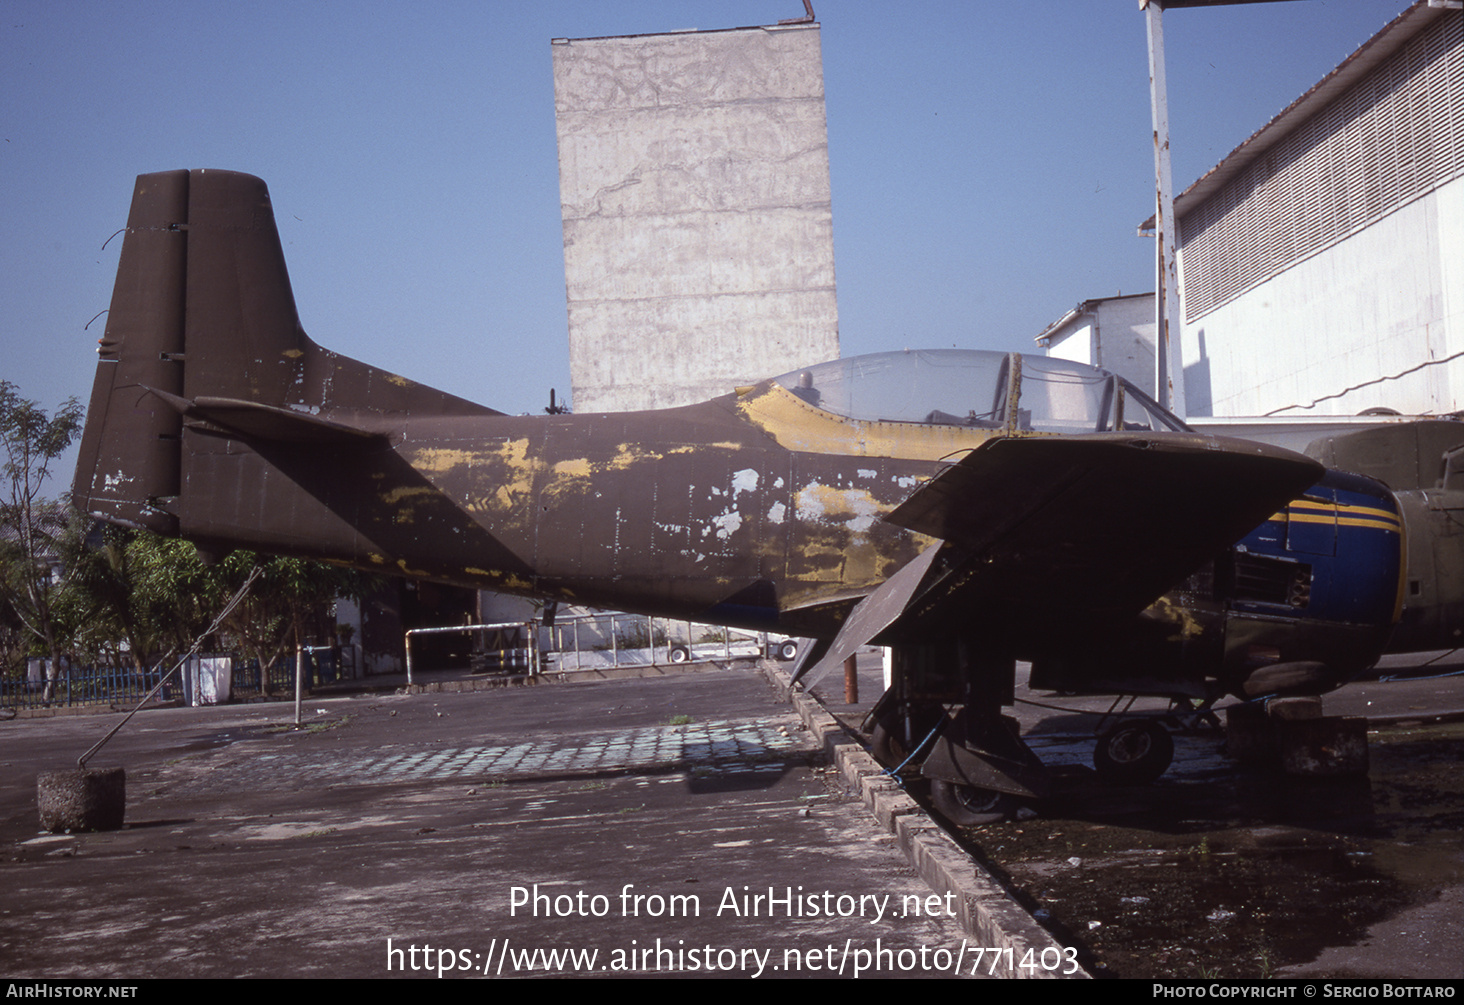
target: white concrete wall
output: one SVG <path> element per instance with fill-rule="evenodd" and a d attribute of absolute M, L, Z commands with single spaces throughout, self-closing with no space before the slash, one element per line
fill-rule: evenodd
<path fill-rule="evenodd" d="M 819 30 L 816 25 L 556 41 L 553 48 L 574 411 L 579 412 L 664 407 L 726 394 L 735 386 L 838 356 L 831 208 Z"/>
<path fill-rule="evenodd" d="M 1155 378 L 1154 302 L 1152 296 L 1105 300 L 1101 302 L 1098 315 L 1100 351 L 1097 365 L 1126 379 L 1150 395 L 1154 394 Z"/>
<path fill-rule="evenodd" d="M 1151 295 L 1118 297 L 1091 301 L 1093 309 L 1080 315 L 1067 325 L 1052 333 L 1047 355 L 1100 367 L 1121 376 L 1152 396 L 1155 384 L 1154 301 Z"/>
<path fill-rule="evenodd" d="M 1464 360 L 1428 365 L 1397 379 L 1379 380 L 1464 351 L 1464 181 L 1457 178 L 1299 263 L 1183 328 L 1187 394 L 1192 415 L 1261 415 L 1290 405 L 1304 405 L 1361 384 L 1366 386 L 1287 414 L 1353 415 L 1368 407 L 1387 406 L 1404 413 L 1442 413 L 1464 409 Z"/>

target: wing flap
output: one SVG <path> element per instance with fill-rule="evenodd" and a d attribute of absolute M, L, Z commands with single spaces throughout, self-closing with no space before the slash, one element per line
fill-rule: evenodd
<path fill-rule="evenodd" d="M 890 637 L 960 632 L 1026 648 L 1025 640 L 1073 636 L 1106 619 L 1132 617 L 1316 481 L 1323 467 L 1300 455 L 1255 443 L 1182 434 L 1106 435 L 1002 438 L 988 442 L 938 474 L 886 517 L 891 523 L 944 540 L 948 573 L 922 591 L 910 589 L 902 613 L 878 630 Z"/>
<path fill-rule="evenodd" d="M 920 589 L 943 546 L 934 544 L 904 566 L 854 607 L 825 653 L 813 666 L 805 663 L 794 678 L 794 682 L 802 682 L 806 688 L 814 685 L 831 670 L 843 664 L 846 659 L 892 625 L 900 618 Z"/>

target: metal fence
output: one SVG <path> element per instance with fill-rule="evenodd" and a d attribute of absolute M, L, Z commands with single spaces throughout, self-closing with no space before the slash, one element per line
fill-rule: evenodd
<path fill-rule="evenodd" d="M 293 693 L 296 668 L 293 650 L 275 661 L 269 670 L 267 682 L 263 681 L 258 660 L 235 658 L 232 670 L 231 690 L 236 695 L 242 692 L 247 695 Z M 354 648 L 321 646 L 305 648 L 305 687 L 309 689 L 341 680 L 355 678 Z"/>
<path fill-rule="evenodd" d="M 32 660 L 26 678 L 0 677 L 0 708 L 54 708 L 91 705 L 131 706 L 143 698 L 173 666 L 173 661 L 140 672 L 131 667 L 64 666 L 54 678 L 48 680 L 43 660 Z M 195 689 L 202 693 L 204 703 L 236 697 L 294 693 L 295 659 L 292 651 L 271 665 L 267 681 L 263 681 L 258 660 L 246 660 L 233 653 L 201 654 L 171 678 L 155 698 L 155 702 L 193 701 Z M 306 651 L 306 688 L 313 688 L 355 676 L 354 648 L 310 647 Z"/>
<path fill-rule="evenodd" d="M 0 707 L 9 708 L 67 707 L 83 705 L 114 704 L 134 704 L 156 685 L 166 671 L 163 667 L 139 671 L 131 667 L 80 667 L 64 666 L 54 677 L 48 678 L 44 668 L 23 678 L 0 678 Z M 179 694 L 176 685 L 171 682 L 158 694 L 158 700 L 170 700 Z"/>

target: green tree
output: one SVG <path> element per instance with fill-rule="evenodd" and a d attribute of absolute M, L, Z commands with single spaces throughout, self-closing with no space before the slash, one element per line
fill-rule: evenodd
<path fill-rule="evenodd" d="M 259 563 L 263 574 L 220 628 L 220 646 L 233 648 L 258 661 L 266 688 L 270 670 L 289 652 L 304 644 L 310 619 L 339 596 L 359 597 L 376 588 L 379 578 L 358 571 L 304 559 L 263 556 L 247 551 L 233 551 L 216 563 L 206 564 L 190 543 L 145 532 L 105 526 L 94 529 L 84 539 L 72 534 L 65 558 L 73 571 L 63 605 L 70 619 L 87 626 L 82 636 L 94 652 L 120 653 L 122 640 L 137 670 L 165 654 L 185 652 Z"/>
<path fill-rule="evenodd" d="M 66 642 L 58 630 L 56 600 L 64 584 L 64 567 L 60 561 L 58 540 L 66 525 L 66 508 L 42 496 L 52 462 L 67 449 L 81 428 L 84 409 L 75 398 L 67 400 L 50 416 L 35 402 L 22 398 L 13 384 L 0 380 L 0 445 L 5 453 L 0 501 L 0 577 L 4 584 L 4 602 L 39 651 L 50 658 L 46 695 L 49 700 Z"/>
<path fill-rule="evenodd" d="M 230 592 L 243 582 L 256 561 L 262 565 L 262 575 L 249 594 L 226 623 L 226 629 L 235 637 L 246 654 L 259 661 L 262 688 L 267 688 L 268 675 L 275 663 L 292 651 L 298 653 L 306 643 L 309 624 L 313 616 L 339 597 L 361 598 L 379 587 L 381 578 L 352 568 L 311 560 L 279 556 L 270 557 L 237 550 L 219 563 Z"/>
<path fill-rule="evenodd" d="M 191 544 L 149 533 L 90 521 L 76 514 L 71 528 L 59 543 L 67 571 L 67 586 L 57 600 L 62 622 L 73 628 L 73 646 L 84 659 L 117 666 L 129 661 L 139 672 L 168 652 L 185 648 L 210 622 L 211 612 L 223 603 L 221 578 L 204 567 Z"/>

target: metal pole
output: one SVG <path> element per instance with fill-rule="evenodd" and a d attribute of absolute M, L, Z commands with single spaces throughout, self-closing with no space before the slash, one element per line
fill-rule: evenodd
<path fill-rule="evenodd" d="M 1147 0 L 1146 9 L 1156 183 L 1156 303 L 1155 310 L 1156 374 L 1155 395 L 1157 402 L 1182 419 L 1187 415 L 1182 360 L 1181 320 L 1177 279 L 1177 222 L 1174 217 L 1163 33 L 1163 6 L 1161 0 Z"/>
<path fill-rule="evenodd" d="M 294 701 L 295 711 L 295 727 L 299 728 L 302 723 L 302 700 L 304 665 L 304 652 L 302 643 L 297 642 L 295 684 L 295 697 Z"/>

